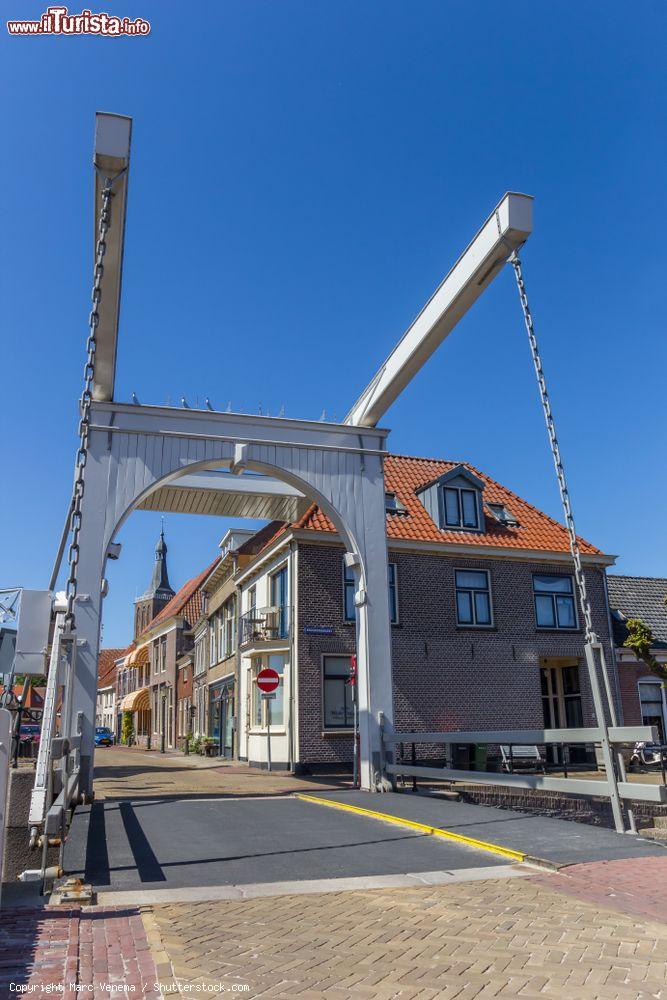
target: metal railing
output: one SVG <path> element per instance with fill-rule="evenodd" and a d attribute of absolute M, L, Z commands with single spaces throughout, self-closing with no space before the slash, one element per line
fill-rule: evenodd
<path fill-rule="evenodd" d="M 257 642 L 266 642 L 285 639 L 289 637 L 290 618 L 288 605 L 275 605 L 262 608 L 252 608 L 240 617 L 240 645 L 244 646 Z"/>
<path fill-rule="evenodd" d="M 525 788 L 592 796 L 613 797 L 616 793 L 620 799 L 667 804 L 667 786 L 620 780 L 615 771 L 599 779 L 556 777 L 545 774 L 530 774 L 513 770 L 508 773 L 466 769 L 417 763 L 416 746 L 428 744 L 442 745 L 479 744 L 514 747 L 532 746 L 600 744 L 603 734 L 599 728 L 577 728 L 542 730 L 455 731 L 451 732 L 388 732 L 381 719 L 382 745 L 382 769 L 389 778 L 412 777 L 414 785 L 417 778 L 452 782 Z M 606 727 L 607 739 L 619 755 L 621 746 L 640 742 L 657 742 L 657 729 L 649 726 Z M 390 759 L 393 748 L 402 744 L 411 746 L 412 761 L 397 763 Z"/>

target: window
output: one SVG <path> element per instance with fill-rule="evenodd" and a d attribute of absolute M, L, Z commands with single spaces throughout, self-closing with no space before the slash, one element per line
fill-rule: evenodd
<path fill-rule="evenodd" d="M 354 600 L 355 594 L 355 581 L 352 568 L 347 566 L 343 563 L 344 620 L 349 622 L 356 620 L 356 609 Z M 388 563 L 388 584 L 390 619 L 392 624 L 396 624 L 398 620 L 398 604 L 397 571 L 396 563 Z"/>
<path fill-rule="evenodd" d="M 278 613 L 278 633 L 276 637 L 282 639 L 287 637 L 289 620 L 288 616 L 289 612 L 288 605 L 288 575 L 287 565 L 283 565 L 270 579 L 270 586 L 271 602 L 272 606 L 276 608 Z"/>
<path fill-rule="evenodd" d="M 388 563 L 388 582 L 389 600 L 390 622 L 395 625 L 398 621 L 398 605 L 397 582 L 397 568 L 395 563 Z"/>
<path fill-rule="evenodd" d="M 354 621 L 356 617 L 356 611 L 354 599 L 355 595 L 355 583 L 354 574 L 352 568 L 343 563 L 344 569 L 344 617 L 345 621 Z"/>
<path fill-rule="evenodd" d="M 353 704 L 354 688 L 348 683 L 350 675 L 350 655 L 325 655 L 323 659 L 323 685 L 324 729 L 347 729 L 353 727 Z"/>
<path fill-rule="evenodd" d="M 210 632 L 209 636 L 210 644 L 210 664 L 211 666 L 217 662 L 217 616 L 213 615 L 210 620 Z"/>
<path fill-rule="evenodd" d="M 544 667 L 540 669 L 544 725 L 546 729 L 557 728 L 581 728 L 583 724 L 583 715 L 578 665 L 574 664 L 569 666 L 559 667 Z"/>
<path fill-rule="evenodd" d="M 385 509 L 387 513 L 393 513 L 404 514 L 408 512 L 404 504 L 399 500 L 394 492 L 388 491 L 385 494 Z"/>
<path fill-rule="evenodd" d="M 663 708 L 662 688 L 659 680 L 646 680 L 638 682 L 638 687 L 643 725 L 653 726 L 657 727 L 659 740 L 664 742 L 665 732 Z"/>
<path fill-rule="evenodd" d="M 280 653 L 260 657 L 253 658 L 253 664 L 248 674 L 248 678 L 251 688 L 250 694 L 251 700 L 251 723 L 253 728 L 265 728 L 268 714 L 267 705 L 267 700 L 261 697 L 261 692 L 256 683 L 256 679 L 260 670 L 266 667 L 274 669 L 280 676 L 280 682 L 275 692 L 276 698 L 271 700 L 271 726 L 284 726 L 284 675 L 287 655 Z"/>
<path fill-rule="evenodd" d="M 536 621 L 538 628 L 576 629 L 577 625 L 572 577 L 556 575 L 537 575 L 533 576 L 534 597 Z"/>
<path fill-rule="evenodd" d="M 446 527 L 453 527 L 479 529 L 478 497 L 476 490 L 453 487 L 443 487 L 445 523 Z"/>
<path fill-rule="evenodd" d="M 491 514 L 501 523 L 509 527 L 518 527 L 519 523 L 515 516 L 501 503 L 488 503 L 487 506 Z"/>
<path fill-rule="evenodd" d="M 221 641 L 221 659 L 229 656 L 235 651 L 236 645 L 236 631 L 235 624 L 236 620 L 235 607 L 235 597 L 233 596 L 223 604 L 221 619 L 222 636 Z"/>
<path fill-rule="evenodd" d="M 487 571 L 455 570 L 457 624 L 464 626 L 490 626 L 492 622 L 490 590 L 489 575 Z"/>
<path fill-rule="evenodd" d="M 216 616 L 217 628 L 217 659 L 221 660 L 226 656 L 224 628 L 224 609 Z"/>

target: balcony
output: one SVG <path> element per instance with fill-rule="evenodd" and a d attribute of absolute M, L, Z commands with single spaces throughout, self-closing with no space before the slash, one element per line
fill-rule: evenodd
<path fill-rule="evenodd" d="M 241 617 L 241 647 L 245 646 L 284 640 L 289 637 L 290 619 L 290 608 L 286 605 L 261 608 L 252 608 Z"/>

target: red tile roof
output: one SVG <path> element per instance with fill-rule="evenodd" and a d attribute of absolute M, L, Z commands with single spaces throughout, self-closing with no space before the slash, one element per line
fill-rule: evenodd
<path fill-rule="evenodd" d="M 103 688 L 115 683 L 115 661 L 127 654 L 128 648 L 104 648 L 99 650 L 98 663 L 98 688 Z"/>
<path fill-rule="evenodd" d="M 26 699 L 23 707 L 36 710 L 43 710 L 45 693 L 46 689 L 44 686 L 35 686 L 30 684 L 27 690 Z M 18 684 L 13 686 L 13 692 L 16 698 L 23 697 L 24 689 L 24 684 Z"/>
<path fill-rule="evenodd" d="M 385 484 L 387 491 L 393 492 L 406 509 L 403 513 L 388 513 L 386 519 L 388 540 L 435 542 L 554 552 L 569 552 L 569 542 L 566 530 L 562 525 L 468 463 L 460 463 L 431 459 L 394 455 L 387 455 L 385 461 Z M 461 465 L 484 482 L 483 502 L 503 504 L 519 522 L 517 527 L 506 526 L 485 511 L 485 532 L 475 532 L 440 529 L 428 514 L 416 491 L 444 474 Z M 316 505 L 312 505 L 294 528 L 335 533 L 334 525 Z M 581 552 L 588 554 L 603 554 L 595 546 L 580 538 Z"/>
<path fill-rule="evenodd" d="M 142 636 L 146 632 L 176 616 L 182 616 L 192 626 L 201 616 L 203 608 L 203 593 L 201 586 L 206 578 L 219 562 L 221 556 L 217 556 L 207 568 L 184 584 L 162 610 L 157 614 L 143 631 Z"/>

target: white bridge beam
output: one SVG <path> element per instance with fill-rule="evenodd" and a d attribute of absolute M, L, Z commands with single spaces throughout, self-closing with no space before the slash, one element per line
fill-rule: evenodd
<path fill-rule="evenodd" d="M 97 241 L 102 194 L 106 178 L 113 180 L 110 224 L 106 239 L 107 246 L 104 261 L 104 270 L 101 285 L 93 399 L 100 401 L 113 400 L 115 376 L 123 258 L 132 118 L 97 112 L 94 155 L 95 176 L 94 181 L 94 248 Z"/>
<path fill-rule="evenodd" d="M 499 272 L 511 252 L 522 246 L 532 231 L 532 197 L 524 194 L 507 193 L 456 262 L 347 415 L 344 423 L 357 426 L 374 427 L 390 406 Z"/>

